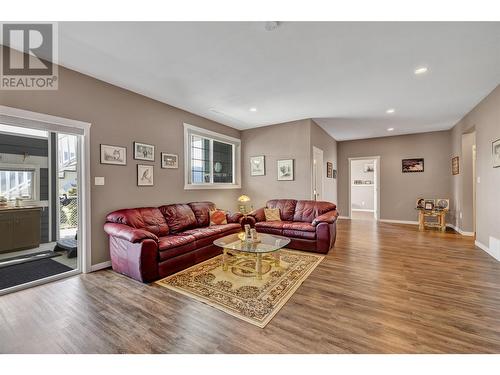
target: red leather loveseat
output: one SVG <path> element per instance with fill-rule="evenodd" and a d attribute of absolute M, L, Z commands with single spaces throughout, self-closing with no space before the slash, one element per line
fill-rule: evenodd
<path fill-rule="evenodd" d="M 242 214 L 227 214 L 227 224 L 210 226 L 209 210 L 215 209 L 215 205 L 211 202 L 193 202 L 188 204 L 174 204 L 157 207 L 150 207 L 118 210 L 107 215 L 104 230 L 109 235 L 110 253 L 113 270 L 142 282 L 151 282 L 177 272 L 222 253 L 221 249 L 213 245 L 213 241 L 218 238 L 241 231 Z"/>
<path fill-rule="evenodd" d="M 245 221 L 256 228 L 257 232 L 281 235 L 290 238 L 291 241 L 287 248 L 322 253 L 327 253 L 333 247 L 336 237 L 336 222 L 338 215 L 335 204 L 329 202 L 305 200 L 277 199 L 266 202 L 266 208 L 278 208 L 280 212 L 281 221 L 266 221 L 265 213 L 263 208 L 258 209 L 249 214 Z"/>

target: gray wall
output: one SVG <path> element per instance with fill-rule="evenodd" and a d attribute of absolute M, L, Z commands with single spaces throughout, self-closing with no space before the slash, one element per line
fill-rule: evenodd
<path fill-rule="evenodd" d="M 476 183 L 476 240 L 485 246 L 489 246 L 490 237 L 500 239 L 500 226 L 498 220 L 500 209 L 500 199 L 498 194 L 500 183 L 500 168 L 492 168 L 492 142 L 500 138 L 500 85 L 486 97 L 480 103 L 455 125 L 451 132 L 452 137 L 452 156 L 460 156 L 462 162 L 462 135 L 475 130 L 475 140 L 477 153 L 476 160 L 476 174 L 481 183 Z M 454 176 L 452 180 L 453 199 L 457 211 L 466 208 L 470 194 L 463 192 L 464 181 L 469 180 L 462 172 L 459 176 Z M 460 220 L 457 214 L 456 224 L 464 230 L 470 229 L 470 223 Z M 494 255 L 500 260 L 500 254 Z"/>
<path fill-rule="evenodd" d="M 311 145 L 311 163 L 313 158 L 312 151 L 312 145 L 322 150 L 323 150 L 323 164 L 324 183 L 323 200 L 329 201 L 335 203 L 337 202 L 337 179 L 329 178 L 326 177 L 326 169 L 327 171 L 326 162 L 333 162 L 333 169 L 337 170 L 337 141 L 313 121 L 311 121 L 311 131 L 310 135 Z M 311 176 L 311 182 L 312 180 L 312 174 Z"/>
<path fill-rule="evenodd" d="M 208 200 L 214 201 L 221 208 L 233 210 L 237 208 L 236 200 L 241 190 L 214 190 L 188 191 L 184 189 L 183 122 L 239 138 L 240 132 L 234 129 L 120 88 L 68 69 L 61 67 L 59 71 L 59 89 L 55 91 L 0 91 L 0 104 L 23 109 L 92 123 L 91 132 L 91 163 L 90 170 L 92 182 L 95 176 L 104 176 L 106 180 L 105 186 L 91 186 L 92 234 L 92 265 L 109 260 L 107 237 L 102 229 L 106 214 L 114 210 L 127 207 L 154 206 L 169 203 Z M 156 148 L 154 167 L 155 187 L 136 187 L 136 165 L 143 162 L 133 160 L 132 145 L 133 141 L 137 141 L 154 144 Z M 99 147 L 100 143 L 127 146 L 127 166 L 100 165 L 99 160 Z M 179 155 L 179 169 L 160 169 L 160 152 L 175 153 Z"/>
<path fill-rule="evenodd" d="M 451 140 L 449 131 L 427 133 L 338 142 L 339 181 L 339 197 L 338 204 L 341 215 L 348 216 L 348 197 L 350 181 L 348 175 L 348 158 L 355 157 L 363 157 L 380 156 L 380 219 L 391 220 L 414 221 L 418 218 L 414 209 L 417 197 L 436 198 L 449 198 L 451 194 L 450 185 L 451 171 L 449 155 L 451 151 Z M 402 158 L 425 158 L 425 171 L 421 173 L 402 173 L 401 168 Z"/>
<path fill-rule="evenodd" d="M 252 198 L 251 205 L 255 208 L 263 206 L 268 199 L 277 198 L 311 199 L 311 170 L 310 119 L 291 122 L 246 130 L 242 131 L 242 192 Z M 281 159 L 294 159 L 294 181 L 277 181 L 277 161 Z M 264 155 L 266 172 L 264 176 L 250 176 L 250 157 Z"/>

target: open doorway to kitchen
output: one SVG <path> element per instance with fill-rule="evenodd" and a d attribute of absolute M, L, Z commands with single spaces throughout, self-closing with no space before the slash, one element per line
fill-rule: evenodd
<path fill-rule="evenodd" d="M 380 157 L 368 157 L 364 158 L 349 158 L 349 204 L 350 218 L 354 220 L 379 220 L 379 183 Z"/>
<path fill-rule="evenodd" d="M 79 273 L 83 268 L 82 258 L 86 258 L 86 253 L 81 251 L 85 236 L 84 200 L 82 194 L 86 190 L 82 184 L 83 168 L 82 158 L 83 152 L 84 132 L 80 129 L 73 130 L 62 126 L 29 120 L 27 126 L 23 126 L 22 118 L 2 115 L 1 109 L 8 112 L 8 107 L 0 107 L 0 294 L 24 288 Z"/>

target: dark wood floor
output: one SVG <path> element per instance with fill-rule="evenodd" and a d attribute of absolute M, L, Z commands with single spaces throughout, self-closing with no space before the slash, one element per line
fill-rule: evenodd
<path fill-rule="evenodd" d="M 500 264 L 481 250 L 474 248 L 473 240 L 454 233 L 418 232 L 416 227 L 375 222 L 340 220 L 338 227 L 338 240 L 336 246 L 297 291 L 265 329 L 258 328 L 201 303 L 161 287 L 144 285 L 108 270 L 80 276 L 0 297 L 0 352 L 21 353 L 339 353 L 381 353 L 500 352 Z"/>

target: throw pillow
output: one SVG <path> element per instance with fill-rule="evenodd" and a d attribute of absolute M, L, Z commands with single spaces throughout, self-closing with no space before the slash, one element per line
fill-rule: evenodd
<path fill-rule="evenodd" d="M 266 219 L 266 221 L 281 221 L 280 216 L 280 209 L 278 208 L 269 209 L 271 208 L 265 208 L 264 211 Z"/>
<path fill-rule="evenodd" d="M 222 210 L 216 210 L 218 209 L 214 210 L 210 210 L 210 225 L 222 225 L 227 224 L 226 212 Z"/>

